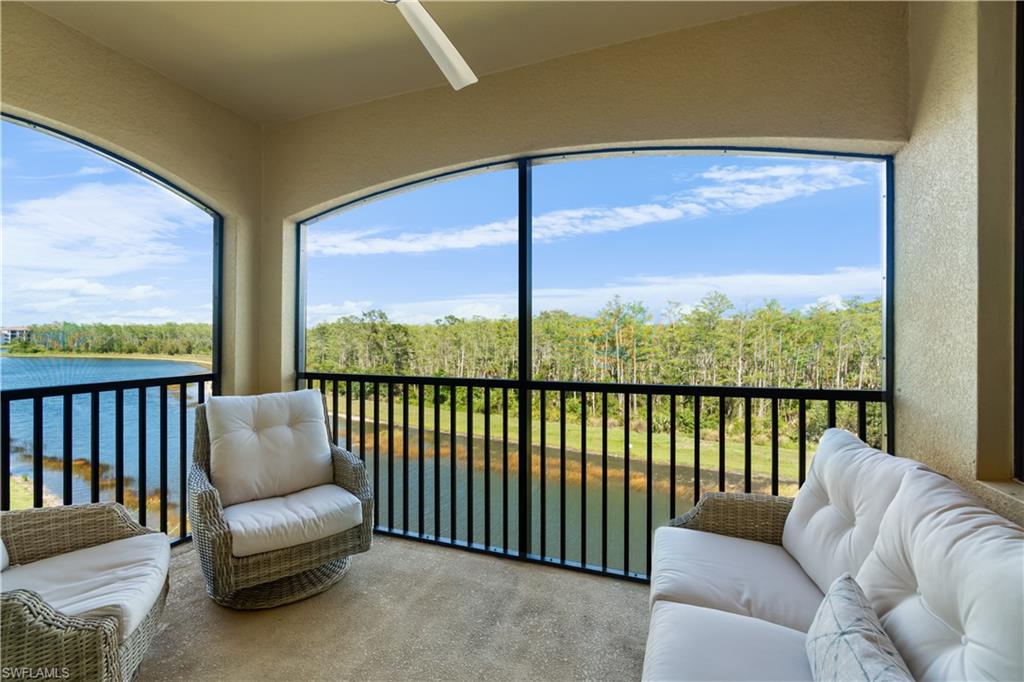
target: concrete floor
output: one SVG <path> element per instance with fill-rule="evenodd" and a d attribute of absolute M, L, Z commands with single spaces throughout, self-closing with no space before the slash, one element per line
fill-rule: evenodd
<path fill-rule="evenodd" d="M 640 677 L 648 619 L 647 586 L 414 542 L 377 536 L 370 552 L 355 557 L 350 572 L 336 587 L 306 601 L 266 611 L 238 612 L 215 605 L 206 596 L 196 553 L 189 544 L 172 557 L 171 589 L 161 629 L 139 673 L 141 681 L 156 680 L 634 680 Z"/>

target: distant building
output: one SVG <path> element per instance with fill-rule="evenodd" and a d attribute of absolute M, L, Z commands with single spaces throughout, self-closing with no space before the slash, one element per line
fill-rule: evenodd
<path fill-rule="evenodd" d="M 0 328 L 0 343 L 7 344 L 15 341 L 24 340 L 26 341 L 31 339 L 31 331 L 28 327 L 22 326 L 20 327 L 4 327 Z"/>

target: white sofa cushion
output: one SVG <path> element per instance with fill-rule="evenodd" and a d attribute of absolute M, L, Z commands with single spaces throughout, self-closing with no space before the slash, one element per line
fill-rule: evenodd
<path fill-rule="evenodd" d="M 881 625 L 877 616 L 855 580 L 848 574 L 844 574 L 833 583 L 825 596 L 806 637 L 807 656 L 815 681 L 827 680 L 837 682 L 914 682 L 905 663 Z"/>
<path fill-rule="evenodd" d="M 644 661 L 642 679 L 646 681 L 691 680 L 785 680 L 789 682 L 812 679 L 805 650 L 805 636 L 801 632 L 762 620 L 717 610 L 667 601 L 657 601 L 653 607 Z"/>
<path fill-rule="evenodd" d="M 150 612 L 166 583 L 170 557 L 170 547 L 168 537 L 161 533 L 149 533 L 99 545 L 9 568 L 0 575 L 0 591 L 12 591 L 18 589 L 30 590 L 56 610 L 69 616 L 88 617 L 114 616 L 118 619 L 120 639 L 125 640 Z"/>
<path fill-rule="evenodd" d="M 783 545 L 824 593 L 843 572 L 855 575 L 874 544 L 881 518 L 898 489 L 905 472 L 923 465 L 915 461 L 892 456 L 870 447 L 849 432 L 830 428 L 823 435 L 804 484 L 799 491 L 784 526 Z"/>
<path fill-rule="evenodd" d="M 216 487 L 225 506 L 253 500 L 275 497 L 331 482 L 333 475 L 330 449 L 321 394 L 313 389 L 292 392 L 250 396 L 211 397 L 207 402 L 207 419 L 211 443 L 211 482 Z"/>
<path fill-rule="evenodd" d="M 700 606 L 758 618 L 802 631 L 807 630 L 822 599 L 822 593 L 791 556 L 781 546 L 688 529 L 661 527 L 655 533 L 652 561 L 651 604 L 664 600 Z"/>
<path fill-rule="evenodd" d="M 325 484 L 284 496 L 246 502 L 226 507 L 223 514 L 232 536 L 232 552 L 234 556 L 242 557 L 298 545 L 328 537 L 360 525 L 363 519 L 361 501 L 344 488 L 331 484 Z"/>
<path fill-rule="evenodd" d="M 1024 530 L 984 507 L 954 483 L 931 471 L 912 471 L 907 473 L 897 494 L 882 520 L 877 540 L 856 578 L 916 680 L 1024 680 Z"/>

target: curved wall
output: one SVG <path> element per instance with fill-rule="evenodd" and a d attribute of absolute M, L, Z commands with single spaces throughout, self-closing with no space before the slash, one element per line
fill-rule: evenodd
<path fill-rule="evenodd" d="M 151 70 L 99 44 L 64 25 L 20 3 L 3 2 L 0 11 L 3 110 L 56 128 L 116 153 L 186 189 L 224 216 L 222 344 L 222 377 L 224 393 L 244 393 L 256 390 L 255 372 L 256 346 L 252 333 L 252 263 L 256 257 L 255 234 L 259 210 L 260 128 L 179 86 Z"/>
<path fill-rule="evenodd" d="M 649 143 L 765 146 L 890 153 L 906 141 L 907 77 L 906 6 L 901 3 L 816 3 L 797 6 L 682 30 L 495 74 L 460 92 L 439 88 L 394 97 L 268 127 L 264 136 L 264 174 L 260 269 L 263 281 L 259 322 L 261 390 L 279 390 L 294 385 L 294 340 L 295 222 L 345 200 L 398 182 L 477 162 L 548 151 Z"/>

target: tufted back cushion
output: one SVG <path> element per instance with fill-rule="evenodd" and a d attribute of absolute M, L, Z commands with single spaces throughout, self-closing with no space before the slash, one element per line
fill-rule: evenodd
<path fill-rule="evenodd" d="M 870 447 L 849 432 L 830 428 L 823 435 L 804 484 L 799 491 L 784 526 L 783 545 L 824 594 L 843 572 L 855 575 L 874 544 L 882 516 L 896 493 L 905 472 L 922 465 L 915 461 L 892 456 Z"/>
<path fill-rule="evenodd" d="M 250 396 L 211 397 L 207 403 L 206 412 L 211 444 L 210 481 L 218 489 L 224 506 L 253 500 L 285 495 L 314 486 L 333 482 L 332 462 L 321 394 L 314 389 L 292 392 Z"/>
<path fill-rule="evenodd" d="M 954 483 L 931 471 L 910 471 L 881 522 L 878 539 L 856 578 L 916 680 L 1024 680 L 1024 530 L 980 505 Z"/>

